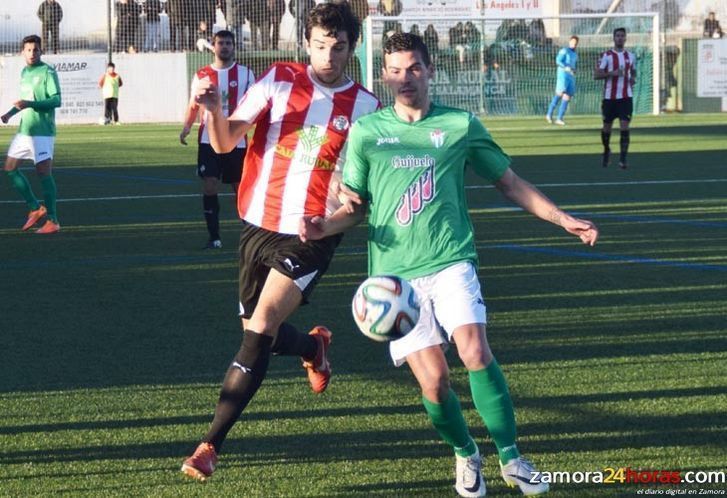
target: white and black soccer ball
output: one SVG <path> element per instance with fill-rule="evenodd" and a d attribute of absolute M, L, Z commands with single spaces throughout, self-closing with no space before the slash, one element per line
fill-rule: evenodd
<path fill-rule="evenodd" d="M 352 311 L 354 320 L 362 333 L 375 341 L 384 342 L 399 339 L 408 333 L 416 324 L 419 318 L 420 306 L 416 293 L 408 281 L 396 276 L 374 276 L 367 279 L 358 287 L 352 302 Z"/>

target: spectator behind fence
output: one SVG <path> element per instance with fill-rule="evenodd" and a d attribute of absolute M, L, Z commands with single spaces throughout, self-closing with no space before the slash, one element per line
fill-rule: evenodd
<path fill-rule="evenodd" d="M 143 7 L 144 9 L 146 21 L 146 26 L 145 39 L 143 48 L 145 52 L 152 51 L 157 52 L 160 47 L 161 34 L 160 29 L 160 14 L 162 11 L 162 5 L 160 0 L 146 0 Z"/>
<path fill-rule="evenodd" d="M 38 8 L 37 15 L 42 24 L 42 30 L 41 34 L 44 46 L 55 54 L 59 53 L 59 24 L 63 17 L 63 11 L 61 5 L 54 0 L 44 0 Z"/>
<path fill-rule="evenodd" d="M 439 52 L 439 37 L 437 32 L 433 24 L 428 24 L 423 34 L 423 40 L 433 58 L 436 59 Z"/>
<path fill-rule="evenodd" d="M 290 0 L 288 7 L 291 14 L 295 20 L 296 26 L 296 42 L 299 49 L 305 48 L 305 20 L 309 12 L 314 8 L 316 4 L 314 0 Z M 299 6 L 301 11 L 298 13 Z"/>
<path fill-rule="evenodd" d="M 280 37 L 280 26 L 285 10 L 285 0 L 267 0 L 268 6 L 270 13 L 270 27 L 269 31 L 271 35 L 271 46 L 273 50 L 278 50 Z"/>
<path fill-rule="evenodd" d="M 237 46 L 241 48 L 243 45 L 243 27 L 245 23 L 250 17 L 248 0 L 232 0 L 231 5 L 232 10 L 230 19 L 233 28 L 232 30 L 235 36 Z"/>
<path fill-rule="evenodd" d="M 99 81 L 99 86 L 102 90 L 102 94 L 104 101 L 104 108 L 105 112 L 104 117 L 103 124 L 108 125 L 112 123 L 119 125 L 118 103 L 119 93 L 119 89 L 123 84 L 122 78 L 115 70 L 115 64 L 111 61 L 107 66 L 106 72 L 102 76 Z"/>
<path fill-rule="evenodd" d="M 722 38 L 723 34 L 722 28 L 720 26 L 719 22 L 716 18 L 715 12 L 711 11 L 713 12 L 709 12 L 707 19 L 705 19 L 704 24 L 704 31 L 703 36 L 706 38 L 713 38 L 717 39 Z"/>
<path fill-rule="evenodd" d="M 214 52 L 214 48 L 211 41 L 212 37 L 212 34 L 209 29 L 206 21 L 203 20 L 199 21 L 198 29 L 196 35 L 196 47 L 198 51 L 202 52 L 206 49 Z"/>
<path fill-rule="evenodd" d="M 248 19 L 250 23 L 251 39 L 251 45 L 254 50 L 257 49 L 268 50 L 270 39 L 270 13 L 267 0 L 251 0 L 249 15 Z"/>
<path fill-rule="evenodd" d="M 538 47 L 546 45 L 547 41 L 546 32 L 544 23 L 542 19 L 534 19 L 529 26 L 528 39 L 527 41 L 534 46 Z"/>
<path fill-rule="evenodd" d="M 136 41 L 140 20 L 141 7 L 133 0 L 117 0 L 115 9 L 117 18 L 116 35 L 114 50 L 118 52 L 123 51 L 130 53 L 137 53 Z"/>

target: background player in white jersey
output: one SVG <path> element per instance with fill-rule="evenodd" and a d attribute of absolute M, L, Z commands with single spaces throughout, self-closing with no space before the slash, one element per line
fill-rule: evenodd
<path fill-rule="evenodd" d="M 271 353 L 301 356 L 313 391 L 319 394 L 325 390 L 330 380 L 330 367 L 326 356 L 332 332 L 319 325 L 306 335 L 285 321 L 308 297 L 327 267 L 341 236 L 337 235 L 308 243 L 301 242 L 296 234 L 301 215 L 328 215 L 340 206 L 337 195 L 345 144 L 351 124 L 360 117 L 381 107 L 377 98 L 346 76 L 344 71 L 352 56 L 360 31 L 360 23 L 347 4 L 321 3 L 307 15 L 305 34 L 310 64 L 277 63 L 270 67 L 249 90 L 235 112 L 227 120 L 222 112 L 217 87 L 209 81 L 201 81 L 197 93 L 200 103 L 209 112 L 210 141 L 216 152 L 230 151 L 254 124 L 255 130 L 248 149 L 238 196 L 238 210 L 243 222 L 240 243 L 240 312 L 243 328 L 242 344 L 226 374 L 212 424 L 193 455 L 183 463 L 182 472 L 203 481 L 211 475 L 225 437 L 259 387 L 266 374 Z"/>
<path fill-rule="evenodd" d="M 627 169 L 627 155 L 630 142 L 630 132 L 629 128 L 633 110 L 633 89 L 636 78 L 636 59 L 633 53 L 625 50 L 626 34 L 625 28 L 618 28 L 613 31 L 614 48 L 603 53 L 594 74 L 594 80 L 604 80 L 604 94 L 602 102 L 602 113 L 603 125 L 601 135 L 603 147 L 602 166 L 607 167 L 610 160 L 610 139 L 613 121 L 618 117 L 620 124 L 620 145 L 619 168 Z"/>
<path fill-rule="evenodd" d="M 302 240 L 314 240 L 341 232 L 364 218 L 365 204 L 369 204 L 369 275 L 394 274 L 410 280 L 421 301 L 420 321 L 408 335 L 389 344 L 395 365 L 408 364 L 421 388 L 423 404 L 440 436 L 453 447 L 456 457 L 456 491 L 467 498 L 486 495 L 479 450 L 466 425 L 457 396 L 451 388 L 444 348 L 450 342 L 456 343 L 458 354 L 469 374 L 471 392 L 476 409 L 484 421 L 498 451 L 502 475 L 509 486 L 517 486 L 526 494 L 538 494 L 548 491 L 547 483 L 533 481 L 533 465 L 521 456 L 517 448 L 514 412 L 505 378 L 490 350 L 486 335 L 486 310 L 477 275 L 478 259 L 464 192 L 464 170 L 469 167 L 495 185 L 506 197 L 534 215 L 560 226 L 592 247 L 596 242 L 599 230 L 589 221 L 577 219 L 562 211 L 532 185 L 517 176 L 510 167 L 510 158 L 501 150 L 478 119 L 468 112 L 431 103 L 428 82 L 435 72 L 428 52 L 421 38 L 410 33 L 396 33 L 384 43 L 383 79 L 394 95 L 395 105 L 360 119 L 351 130 L 343 179 L 357 206 L 344 206 L 330 217 L 308 216 L 300 220 L 299 234 Z"/>
<path fill-rule="evenodd" d="M 181 144 L 187 145 L 186 139 L 199 112 L 199 105 L 196 100 L 196 92 L 201 80 L 206 79 L 213 83 L 220 89 L 223 116 L 227 117 L 232 114 L 242 100 L 245 93 L 254 81 L 254 74 L 249 68 L 235 62 L 235 42 L 233 33 L 222 29 L 213 36 L 214 62 L 199 69 L 193 79 L 191 87 L 191 97 L 185 116 L 184 125 L 179 137 Z M 244 135 L 230 152 L 217 154 L 210 145 L 207 127 L 207 112 L 203 112 L 198 138 L 197 172 L 203 183 L 203 210 L 208 232 L 208 241 L 204 248 L 217 249 L 222 247 L 219 231 L 219 213 L 220 209 L 218 195 L 220 182 L 231 185 L 235 194 L 239 186 L 247 142 Z"/>

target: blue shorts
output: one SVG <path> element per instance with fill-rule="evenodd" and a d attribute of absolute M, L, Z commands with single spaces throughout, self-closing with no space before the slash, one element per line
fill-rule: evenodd
<path fill-rule="evenodd" d="M 558 75 L 556 86 L 556 94 L 564 93 L 570 96 L 574 96 L 576 91 L 575 77 L 570 75 L 565 74 L 562 76 Z"/>

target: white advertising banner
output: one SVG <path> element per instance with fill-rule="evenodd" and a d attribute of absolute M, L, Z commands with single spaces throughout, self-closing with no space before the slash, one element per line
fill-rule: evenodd
<path fill-rule="evenodd" d="M 727 39 L 707 39 L 698 41 L 698 64 L 697 97 L 727 97 Z"/>
<path fill-rule="evenodd" d="M 162 54 L 118 54 L 114 60 L 117 72 L 121 75 L 124 85 L 120 90 L 119 101 L 120 121 L 125 123 L 140 122 L 181 122 L 188 98 L 187 68 L 186 57 L 183 53 L 166 53 Z M 56 124 L 72 124 L 97 123 L 104 114 L 104 103 L 98 83 L 106 68 L 106 56 L 101 54 L 73 55 L 46 55 L 42 60 L 56 68 L 61 88 L 62 104 L 56 111 Z M 0 113 L 6 112 L 19 97 L 20 73 L 26 62 L 19 56 L 0 58 Z M 17 117 L 10 124 L 17 124 Z"/>
<path fill-rule="evenodd" d="M 486 18 L 538 18 L 543 16 L 543 0 L 481 0 L 484 7 L 484 14 Z"/>

